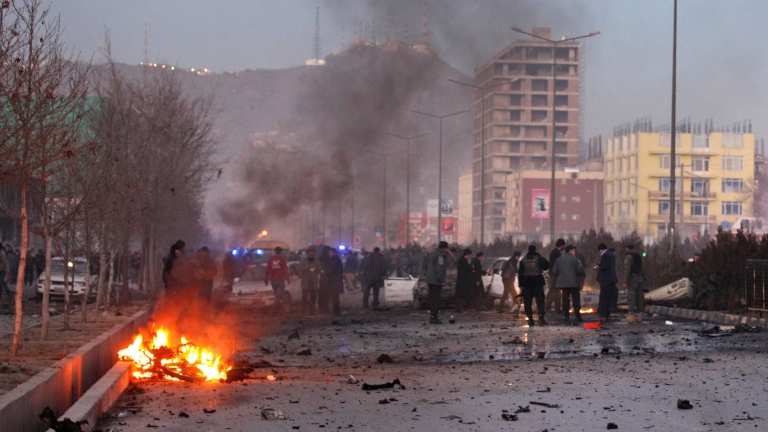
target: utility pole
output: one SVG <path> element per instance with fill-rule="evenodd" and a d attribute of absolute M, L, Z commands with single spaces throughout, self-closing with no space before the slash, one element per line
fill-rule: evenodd
<path fill-rule="evenodd" d="M 676 77 L 676 51 L 677 29 L 677 0 L 674 0 L 673 37 L 672 81 L 672 90 L 671 123 L 671 144 L 670 153 L 671 157 L 670 170 L 670 218 L 668 230 L 668 235 L 674 236 L 675 232 L 675 214 L 674 210 L 675 204 L 675 188 L 676 180 L 675 176 L 676 164 Z M 671 243 L 674 246 L 674 237 Z"/>

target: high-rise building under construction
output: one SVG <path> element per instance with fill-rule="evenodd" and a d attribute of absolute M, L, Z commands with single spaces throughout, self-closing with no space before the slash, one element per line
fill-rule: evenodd
<path fill-rule="evenodd" d="M 578 163 L 580 46 L 578 42 L 560 42 L 555 49 L 552 43 L 532 37 L 517 40 L 476 70 L 474 84 L 477 88 L 474 101 L 472 229 L 474 238 L 487 243 L 506 233 L 505 200 L 505 175 L 523 169 L 550 169 L 552 161 L 552 136 L 555 136 L 556 169 L 560 170 Z M 551 39 L 550 28 L 533 28 L 532 34 Z M 553 82 L 553 67 L 556 62 L 556 82 Z M 485 211 L 480 210 L 484 193 Z M 481 225 L 486 238 L 480 238 Z M 484 213 L 484 224 L 479 222 Z M 481 176 L 484 164 L 484 181 Z M 485 152 L 482 145 L 485 140 Z"/>

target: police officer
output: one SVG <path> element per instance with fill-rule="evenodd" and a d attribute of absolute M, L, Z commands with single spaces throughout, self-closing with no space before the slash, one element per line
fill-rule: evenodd
<path fill-rule="evenodd" d="M 425 279 L 429 288 L 430 324 L 442 324 L 438 317 L 439 305 L 441 297 L 441 292 L 446 283 L 447 267 L 447 257 L 446 253 L 448 246 L 447 242 L 441 241 L 436 249 L 429 254 L 426 261 L 426 268 Z"/>
<path fill-rule="evenodd" d="M 642 285 L 644 280 L 642 259 L 638 253 L 634 251 L 634 243 L 625 243 L 624 248 L 625 255 L 624 260 L 623 282 L 622 286 L 627 292 L 629 311 L 628 317 L 621 321 L 631 323 L 636 322 L 642 322 L 643 304 L 643 290 Z"/>
<path fill-rule="evenodd" d="M 528 318 L 528 326 L 534 326 L 532 315 L 532 302 L 534 298 L 536 299 L 538 316 L 540 325 L 547 325 L 545 318 L 545 296 L 543 288 L 545 284 L 543 273 L 549 269 L 549 262 L 536 252 L 536 246 L 531 244 L 528 248 L 528 253 L 519 261 L 518 268 L 518 281 L 522 291 L 525 311 Z"/>

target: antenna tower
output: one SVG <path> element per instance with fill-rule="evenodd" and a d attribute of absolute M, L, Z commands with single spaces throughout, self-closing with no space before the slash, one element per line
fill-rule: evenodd
<path fill-rule="evenodd" d="M 143 65 L 148 65 L 148 24 L 145 20 L 144 32 L 143 51 Z"/>
<path fill-rule="evenodd" d="M 422 22 L 421 43 L 425 45 L 429 45 L 429 37 L 428 14 L 428 5 L 427 0 L 424 0 L 423 5 L 423 18 Z"/>
<path fill-rule="evenodd" d="M 319 61 L 320 57 L 320 10 L 318 5 L 316 8 L 316 25 L 314 41 L 314 59 Z"/>

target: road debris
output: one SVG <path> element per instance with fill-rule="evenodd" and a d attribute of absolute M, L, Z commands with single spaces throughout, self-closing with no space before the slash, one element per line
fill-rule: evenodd
<path fill-rule="evenodd" d="M 209 410 L 209 409 L 204 408 L 203 411 L 206 414 L 211 414 L 216 412 L 216 409 Z"/>
<path fill-rule="evenodd" d="M 387 354 L 380 354 L 382 355 L 378 356 L 377 361 L 379 363 L 393 363 L 394 361 L 392 357 Z"/>
<path fill-rule="evenodd" d="M 693 407 L 690 402 L 691 401 L 679 399 L 677 401 L 677 408 L 680 409 L 692 409 Z"/>
<path fill-rule="evenodd" d="M 312 355 L 312 352 L 310 348 L 304 348 L 306 349 L 302 349 L 296 352 L 296 355 L 301 356 L 307 356 Z"/>
<path fill-rule="evenodd" d="M 508 421 L 516 421 L 518 420 L 518 416 L 515 414 L 502 413 L 501 417 L 502 417 L 503 420 Z"/>
<path fill-rule="evenodd" d="M 617 424 L 610 422 L 609 422 L 607 426 L 607 430 L 615 430 L 619 429 Z"/>
<path fill-rule="evenodd" d="M 39 416 L 39 417 L 48 428 L 52 429 L 56 432 L 81 432 L 82 430 L 81 425 L 85 425 L 90 424 L 86 420 L 74 422 L 68 418 L 65 418 L 61 421 L 59 421 L 53 410 L 48 407 L 47 406 Z"/>
<path fill-rule="evenodd" d="M 271 408 L 261 409 L 261 417 L 265 420 L 286 420 L 285 414 L 283 411 Z"/>
<path fill-rule="evenodd" d="M 178 417 L 181 418 L 189 418 L 189 415 L 186 413 L 182 411 L 180 413 L 179 411 Z"/>
<path fill-rule="evenodd" d="M 297 329 L 287 337 L 289 341 L 293 339 L 300 339 L 299 332 L 298 334 L 298 329 Z"/>
<path fill-rule="evenodd" d="M 604 354 L 614 353 L 615 354 L 621 354 L 622 350 L 621 349 L 618 345 L 607 345 L 602 348 L 601 353 Z"/>
<path fill-rule="evenodd" d="M 544 402 L 530 401 L 529 402 L 530 404 L 535 405 L 543 406 L 549 408 L 560 408 L 560 405 L 558 404 L 552 404 Z"/>
<path fill-rule="evenodd" d="M 354 376 L 350 374 L 347 380 L 347 382 L 351 384 L 355 384 L 359 383 L 359 379 L 358 381 Z"/>
<path fill-rule="evenodd" d="M 364 383 L 361 388 L 364 390 L 371 390 L 390 389 L 396 386 L 400 386 L 400 389 L 405 390 L 405 386 L 402 385 L 399 379 L 395 379 L 394 381 L 382 384 L 370 384 Z"/>
<path fill-rule="evenodd" d="M 515 411 L 515 414 L 522 413 L 530 413 L 530 407 L 528 406 L 524 407 L 520 406 L 519 405 L 517 411 Z"/>
<path fill-rule="evenodd" d="M 524 345 L 527 343 L 522 340 L 521 340 L 519 336 L 515 336 L 512 340 L 502 342 L 503 345 Z"/>

